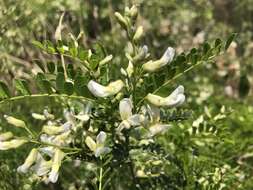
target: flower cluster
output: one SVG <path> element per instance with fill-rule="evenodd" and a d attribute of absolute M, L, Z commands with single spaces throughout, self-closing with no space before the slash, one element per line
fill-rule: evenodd
<path fill-rule="evenodd" d="M 58 119 L 52 114 L 48 110 L 44 110 L 43 114 L 33 113 L 32 118 L 41 120 L 44 124 L 39 134 L 32 132 L 25 122 L 10 116 L 5 117 L 8 123 L 20 128 L 24 128 L 28 134 L 30 138 L 15 138 L 11 132 L 7 132 L 0 135 L 0 150 L 5 150 L 19 147 L 25 143 L 34 143 L 40 146 L 31 150 L 23 164 L 18 167 L 17 171 L 23 173 L 30 171 L 34 173 L 45 181 L 55 183 L 58 179 L 60 167 L 69 154 L 74 154 L 84 152 L 89 155 L 93 155 L 94 160 L 101 159 L 107 154 L 112 152 L 113 147 L 107 145 L 107 139 L 113 136 L 120 137 L 124 136 L 126 131 L 130 131 L 133 129 L 144 128 L 146 132 L 143 137 L 149 139 L 165 132 L 172 126 L 160 118 L 161 109 L 177 107 L 183 104 L 185 100 L 184 87 L 180 85 L 171 94 L 166 97 L 159 96 L 154 93 L 145 93 L 145 97 L 136 97 L 136 93 L 144 79 L 149 77 L 171 63 L 175 55 L 175 51 L 172 47 L 168 47 L 164 54 L 158 59 L 152 60 L 147 45 L 139 45 L 140 40 L 144 34 L 143 27 L 133 28 L 137 15 L 137 9 L 134 5 L 132 8 L 126 8 L 124 17 L 119 13 L 114 13 L 119 23 L 126 31 L 133 49 L 126 52 L 126 56 L 128 64 L 127 68 L 121 67 L 118 78 L 105 81 L 100 78 L 100 68 L 105 66 L 113 59 L 113 55 L 108 55 L 104 59 L 100 60 L 95 72 L 90 70 L 90 79 L 87 85 L 88 90 L 94 95 L 93 101 L 88 100 L 82 105 L 83 109 L 76 114 L 75 109 L 69 109 L 64 111 L 65 120 Z M 114 113 L 109 116 L 105 114 L 103 118 L 109 118 L 112 123 L 109 131 L 106 127 L 109 122 L 102 118 L 98 123 L 99 117 L 97 115 L 105 113 L 107 109 L 111 108 L 114 103 L 120 110 L 113 110 Z M 92 55 L 92 51 L 88 50 L 90 58 Z M 79 134 L 82 139 L 76 139 Z M 108 130 L 108 135 L 105 131 Z"/>

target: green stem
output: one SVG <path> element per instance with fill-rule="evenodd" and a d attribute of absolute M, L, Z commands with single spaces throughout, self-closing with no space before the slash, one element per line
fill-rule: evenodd
<path fill-rule="evenodd" d="M 0 100 L 0 104 L 5 104 L 3 103 L 14 101 L 21 100 L 26 98 L 30 98 L 45 97 L 60 97 L 58 98 L 63 97 L 73 99 L 87 100 L 88 101 L 94 102 L 94 100 L 92 100 L 92 99 L 80 96 L 71 95 L 71 96 L 64 94 L 34 94 L 30 95 L 26 95 L 13 97 L 5 99 L 1 101 Z"/>
<path fill-rule="evenodd" d="M 68 78 L 66 67 L 64 57 L 61 53 L 60 58 L 61 56 L 61 61 L 64 73 L 65 80 L 69 79 Z"/>
<path fill-rule="evenodd" d="M 102 185 L 103 175 L 103 171 L 102 158 L 100 158 L 101 161 L 100 170 L 99 174 L 100 172 L 99 177 L 99 190 L 102 190 Z"/>
<path fill-rule="evenodd" d="M 32 143 L 46 146 L 51 146 L 64 150 L 72 151 L 79 152 L 83 149 L 77 148 L 73 148 L 60 146 L 53 144 L 44 142 L 36 141 L 38 140 L 29 139 L 28 141 Z"/>
<path fill-rule="evenodd" d="M 27 127 L 25 127 L 25 129 L 29 135 L 30 134 L 32 137 L 33 138 L 35 138 L 35 136 L 33 132 Z"/>

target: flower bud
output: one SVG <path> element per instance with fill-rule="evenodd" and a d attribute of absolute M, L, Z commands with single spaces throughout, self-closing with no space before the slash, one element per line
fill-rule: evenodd
<path fill-rule="evenodd" d="M 131 61 L 129 61 L 128 66 L 126 70 L 127 73 L 129 77 L 131 77 L 134 71 L 134 69 L 133 65 Z"/>
<path fill-rule="evenodd" d="M 99 62 L 99 66 L 102 66 L 106 64 L 112 60 L 113 56 L 111 55 L 108 56 L 107 55 L 104 59 Z"/>
<path fill-rule="evenodd" d="M 136 19 L 138 15 L 138 9 L 136 5 L 133 5 L 130 9 L 129 13 L 130 13 L 131 18 L 134 20 L 136 20 Z"/>
<path fill-rule="evenodd" d="M 87 138 L 86 136 L 85 142 L 88 147 L 91 151 L 95 151 L 96 149 L 96 143 L 92 138 L 88 136 Z"/>
<path fill-rule="evenodd" d="M 124 83 L 120 80 L 115 81 L 110 83 L 109 85 L 105 86 L 103 86 L 99 84 L 92 80 L 88 83 L 88 88 L 92 94 L 98 97 L 102 97 L 104 98 L 110 96 L 112 96 L 116 94 L 124 87 Z"/>
<path fill-rule="evenodd" d="M 37 158 L 38 152 L 39 151 L 35 148 L 33 149 L 32 149 L 25 161 L 24 164 L 18 167 L 17 171 L 21 173 L 27 173 L 28 169 L 33 165 Z"/>
<path fill-rule="evenodd" d="M 133 40 L 136 42 L 140 40 L 143 35 L 143 27 L 141 26 L 139 26 L 136 31 L 134 35 Z"/>
<path fill-rule="evenodd" d="M 13 135 L 11 132 L 8 132 L 0 134 L 0 141 L 5 141 L 10 139 L 14 136 Z"/>
<path fill-rule="evenodd" d="M 0 150 L 6 150 L 18 148 L 20 146 L 28 142 L 27 140 L 19 139 L 13 139 L 13 140 L 1 142 L 0 140 Z"/>
<path fill-rule="evenodd" d="M 35 119 L 40 120 L 46 120 L 46 117 L 44 115 L 35 113 L 32 113 L 32 117 Z"/>
<path fill-rule="evenodd" d="M 13 125 L 17 127 L 26 128 L 26 125 L 24 121 L 17 119 L 11 116 L 6 115 L 4 116 L 8 123 Z"/>
<path fill-rule="evenodd" d="M 69 122 L 64 123 L 62 126 L 57 127 L 59 126 L 55 126 L 47 125 L 43 126 L 43 127 L 42 131 L 47 134 L 50 135 L 56 135 L 60 133 L 66 132 L 66 131 L 70 130 L 70 129 L 72 126 L 73 125 Z"/>
<path fill-rule="evenodd" d="M 118 12 L 115 12 L 115 16 L 118 22 L 123 28 L 127 30 L 128 26 L 127 20 Z"/>
<path fill-rule="evenodd" d="M 136 31 L 134 35 L 133 40 L 136 42 L 140 40 L 142 38 L 143 34 L 143 27 L 141 26 L 139 26 Z"/>

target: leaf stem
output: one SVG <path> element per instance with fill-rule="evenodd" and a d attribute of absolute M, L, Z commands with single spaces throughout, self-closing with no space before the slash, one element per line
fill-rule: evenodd
<path fill-rule="evenodd" d="M 100 166 L 99 179 L 99 190 L 102 190 L 102 184 L 103 180 L 102 182 L 103 178 L 103 170 L 102 157 L 100 157 L 101 162 Z"/>
<path fill-rule="evenodd" d="M 21 100 L 26 98 L 30 98 L 45 97 L 62 97 L 66 98 L 75 99 L 84 100 L 94 102 L 94 100 L 92 99 L 81 96 L 71 95 L 70 96 L 65 94 L 33 94 L 31 95 L 15 96 L 16 97 L 7 98 L 0 101 L 0 104 L 3 104 L 8 102 Z"/>

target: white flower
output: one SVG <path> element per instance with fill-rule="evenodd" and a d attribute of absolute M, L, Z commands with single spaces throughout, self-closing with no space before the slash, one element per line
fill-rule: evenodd
<path fill-rule="evenodd" d="M 27 173 L 28 169 L 34 164 L 37 159 L 38 151 L 36 148 L 33 148 L 30 152 L 23 165 L 19 166 L 17 169 L 18 172 Z"/>
<path fill-rule="evenodd" d="M 52 160 L 47 161 L 43 158 L 41 154 L 38 154 L 37 158 L 36 163 L 31 169 L 37 174 L 35 175 L 42 176 L 43 176 L 49 173 L 49 172 L 52 167 Z"/>
<path fill-rule="evenodd" d="M 111 55 L 108 56 L 107 55 L 104 59 L 99 62 L 99 66 L 102 66 L 106 64 L 112 60 L 113 56 Z"/>
<path fill-rule="evenodd" d="M 138 53 L 135 57 L 131 59 L 129 59 L 133 61 L 133 63 L 135 63 L 148 57 L 149 56 L 148 51 L 148 46 L 146 45 L 142 46 L 138 51 Z"/>
<path fill-rule="evenodd" d="M 86 137 L 85 142 L 87 146 L 88 146 L 90 150 L 94 152 L 95 156 L 95 157 L 99 157 L 110 152 L 112 150 L 108 147 L 105 147 L 105 145 L 106 137 L 107 137 L 105 132 L 101 131 L 97 136 L 96 139 L 96 143 L 90 136 Z"/>
<path fill-rule="evenodd" d="M 3 141 L 5 142 L 0 141 L 0 150 L 3 150 L 14 149 L 28 142 L 27 140 L 19 139 L 15 139 L 8 141 Z"/>
<path fill-rule="evenodd" d="M 42 131 L 47 134 L 50 135 L 55 135 L 65 132 L 69 131 L 72 127 L 72 124 L 69 122 L 64 123 L 62 126 L 55 126 L 47 125 L 43 126 L 43 127 Z"/>
<path fill-rule="evenodd" d="M 53 183 L 56 183 L 57 179 L 58 181 L 59 171 L 60 167 L 63 159 L 65 155 L 64 152 L 63 153 L 60 149 L 56 149 L 54 155 L 52 159 L 52 168 L 49 174 L 49 181 Z"/>
<path fill-rule="evenodd" d="M 87 105 L 86 105 L 84 110 L 77 115 L 73 116 L 76 118 L 84 122 L 87 122 L 90 118 L 91 110 L 92 106 L 91 102 L 88 102 Z"/>
<path fill-rule="evenodd" d="M 136 31 L 134 35 L 133 40 L 136 41 L 140 40 L 143 35 L 143 27 L 141 26 L 139 26 Z"/>
<path fill-rule="evenodd" d="M 10 132 L 7 132 L 0 134 L 0 141 L 5 141 L 11 139 L 13 136 L 14 135 Z"/>
<path fill-rule="evenodd" d="M 19 119 L 12 117 L 13 116 L 4 115 L 4 116 L 8 123 L 13 125 L 17 127 L 24 128 L 26 128 L 26 126 L 25 122 Z"/>
<path fill-rule="evenodd" d="M 146 98 L 150 103 L 154 105 L 159 107 L 163 106 L 168 107 L 175 107 L 179 106 L 183 104 L 185 100 L 184 89 L 184 87 L 180 85 L 180 86 L 173 91 L 169 96 L 164 98 L 153 94 L 148 94 Z"/>
<path fill-rule="evenodd" d="M 159 60 L 153 61 L 152 60 L 147 62 L 148 63 L 143 64 L 143 69 L 148 72 L 153 72 L 170 63 L 173 59 L 175 54 L 175 50 L 171 47 L 168 47 L 164 54 L 163 55 Z"/>
<path fill-rule="evenodd" d="M 105 86 L 101 85 L 96 82 L 92 80 L 88 82 L 88 88 L 92 94 L 98 97 L 103 97 L 103 98 L 117 94 L 124 86 L 124 83 L 120 80 L 119 80 L 109 83 L 109 85 Z"/>
<path fill-rule="evenodd" d="M 122 131 L 125 127 L 125 129 L 129 129 L 132 126 L 136 126 L 141 125 L 141 124 L 144 120 L 144 116 L 143 116 L 139 114 L 135 114 L 133 115 L 132 111 L 133 107 L 132 102 L 129 98 L 125 98 L 121 100 L 119 104 L 119 110 L 122 121 L 117 129 L 118 132 Z"/>
<path fill-rule="evenodd" d="M 54 152 L 54 147 L 50 146 L 45 147 L 39 148 L 40 151 L 45 154 L 51 157 L 53 156 Z"/>
<path fill-rule="evenodd" d="M 148 126 L 149 133 L 148 136 L 151 137 L 152 137 L 158 134 L 162 134 L 168 130 L 168 129 L 172 126 L 168 124 L 164 124 L 160 122 L 160 112 L 159 108 L 156 107 L 152 105 L 146 105 L 145 110 L 147 113 L 149 117 L 150 122 L 148 124 L 146 123 Z"/>

